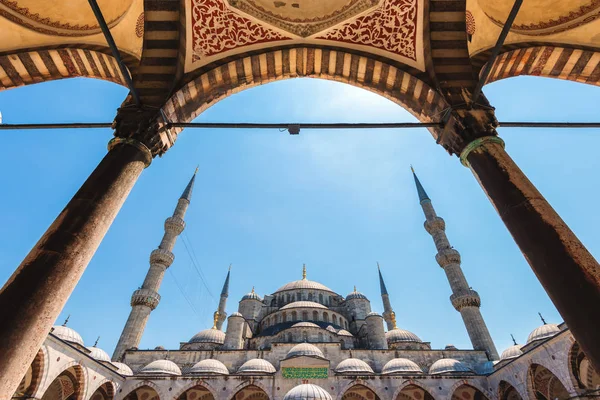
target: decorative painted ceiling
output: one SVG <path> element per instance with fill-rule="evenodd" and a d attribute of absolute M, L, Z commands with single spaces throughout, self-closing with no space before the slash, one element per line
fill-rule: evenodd
<path fill-rule="evenodd" d="M 202 0 L 187 0 L 188 10 L 188 41 L 191 45 L 191 52 L 187 53 L 186 71 L 190 71 L 225 57 L 261 48 L 289 45 L 307 44 L 347 48 L 386 57 L 424 71 L 423 40 L 423 0 Z"/>

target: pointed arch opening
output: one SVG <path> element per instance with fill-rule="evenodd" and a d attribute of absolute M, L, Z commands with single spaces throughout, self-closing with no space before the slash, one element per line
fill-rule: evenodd
<path fill-rule="evenodd" d="M 213 394 L 205 387 L 201 385 L 197 385 L 184 391 L 176 400 L 215 400 Z"/>
<path fill-rule="evenodd" d="M 380 400 L 380 398 L 373 390 L 366 386 L 358 384 L 347 389 L 340 400 Z"/>
<path fill-rule="evenodd" d="M 239 391 L 233 396 L 231 400 L 269 400 L 269 397 L 265 391 L 261 388 L 255 385 L 249 385 L 239 390 Z"/>
<path fill-rule="evenodd" d="M 160 400 L 159 396 L 155 389 L 147 385 L 143 385 L 135 389 L 126 396 L 125 396 L 123 400 Z"/>
<path fill-rule="evenodd" d="M 97 389 L 94 392 L 90 397 L 90 400 L 110 400 L 114 399 L 115 393 L 115 385 L 111 382 L 106 382 Z"/>
<path fill-rule="evenodd" d="M 423 388 L 419 386 L 413 384 L 409 384 L 401 390 L 395 400 L 434 400 L 433 396 L 429 392 Z"/>
<path fill-rule="evenodd" d="M 558 377 L 552 372 L 544 366 L 532 363 L 528 371 L 528 387 L 530 398 L 540 400 L 562 400 L 570 398 L 571 396 L 568 391 Z"/>
<path fill-rule="evenodd" d="M 499 400 L 524 400 L 515 387 L 506 381 L 500 381 L 498 389 L 498 394 Z"/>
<path fill-rule="evenodd" d="M 82 400 L 85 392 L 85 381 L 83 368 L 79 365 L 73 365 L 60 373 L 51 383 L 42 396 L 41 400 Z"/>
<path fill-rule="evenodd" d="M 482 391 L 468 384 L 463 384 L 456 388 L 453 393 L 451 399 L 454 400 L 490 400 L 483 393 Z"/>
<path fill-rule="evenodd" d="M 579 392 L 583 393 L 589 390 L 595 390 L 600 388 L 600 375 L 596 372 L 589 359 L 583 352 L 577 342 L 574 342 L 569 353 L 569 363 L 572 381 L 573 381 L 573 385 Z"/>
<path fill-rule="evenodd" d="M 34 360 L 28 369 L 26 374 L 21 381 L 17 390 L 13 396 L 16 399 L 33 397 L 34 394 L 38 388 L 43 375 L 44 365 L 44 354 L 43 349 L 40 349 L 34 359 Z"/>

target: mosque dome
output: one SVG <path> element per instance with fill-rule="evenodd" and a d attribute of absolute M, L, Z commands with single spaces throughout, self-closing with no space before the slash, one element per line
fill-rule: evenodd
<path fill-rule="evenodd" d="M 238 369 L 237 373 L 258 374 L 263 374 L 267 373 L 268 374 L 275 373 L 276 371 L 275 367 L 271 363 L 266 360 L 262 359 L 251 359 L 246 362 Z"/>
<path fill-rule="evenodd" d="M 331 289 L 320 283 L 306 279 L 303 279 L 291 282 L 290 282 L 279 288 L 275 293 L 278 293 L 284 291 L 304 289 L 322 290 L 334 293 Z"/>
<path fill-rule="evenodd" d="M 429 374 L 434 375 L 438 374 L 455 373 L 470 373 L 473 371 L 464 364 L 459 361 L 455 359 L 449 358 L 445 358 L 435 361 L 431 366 L 429 370 Z"/>
<path fill-rule="evenodd" d="M 396 328 L 389 331 L 385 333 L 388 343 L 413 342 L 422 343 L 422 340 L 418 336 L 411 332 L 403 329 Z"/>
<path fill-rule="evenodd" d="M 379 313 L 375 312 L 371 312 L 366 315 L 367 319 L 369 317 L 377 316 L 378 317 L 382 317 Z"/>
<path fill-rule="evenodd" d="M 118 373 L 124 376 L 132 376 L 133 374 L 133 372 L 129 366 L 123 363 L 119 362 L 112 362 L 112 364 L 118 368 Z"/>
<path fill-rule="evenodd" d="M 293 388 L 287 392 L 283 399 L 284 400 L 333 400 L 330 394 L 322 388 L 316 385 L 312 384 L 302 384 Z"/>
<path fill-rule="evenodd" d="M 195 335 L 190 339 L 189 343 L 208 343 L 223 344 L 225 339 L 225 334 L 223 331 L 216 329 L 207 329 L 202 331 L 201 331 Z"/>
<path fill-rule="evenodd" d="M 99 348 L 94 346 L 95 347 L 87 347 L 87 349 L 91 351 L 90 352 L 89 356 L 98 361 L 105 362 L 110 362 L 110 356 L 103 350 Z"/>
<path fill-rule="evenodd" d="M 159 351 L 161 351 L 166 349 L 162 346 L 161 345 L 157 346 L 153 349 Z"/>
<path fill-rule="evenodd" d="M 233 312 L 229 317 L 242 317 L 243 319 L 243 315 L 241 313 L 237 312 Z"/>
<path fill-rule="evenodd" d="M 507 348 L 507 349 L 503 351 L 500 357 L 500 360 L 503 360 L 510 359 L 518 357 L 523 354 L 522 350 L 521 349 L 521 345 L 514 345 Z"/>
<path fill-rule="evenodd" d="M 51 333 L 61 339 L 65 341 L 78 344 L 84 347 L 84 342 L 81 336 L 74 330 L 69 327 L 62 325 L 54 326 Z"/>
<path fill-rule="evenodd" d="M 354 358 L 350 358 L 344 360 L 337 365 L 334 372 L 341 374 L 369 373 L 374 373 L 371 367 L 365 362 L 359 359 Z"/>
<path fill-rule="evenodd" d="M 323 354 L 319 348 L 311 344 L 307 343 L 301 343 L 291 348 L 287 354 L 286 358 L 298 357 L 301 356 L 314 357 L 325 358 Z"/>
<path fill-rule="evenodd" d="M 347 295 L 346 297 L 346 301 L 356 299 L 361 299 L 368 300 L 366 296 L 362 293 L 358 292 L 355 287 L 353 292 Z"/>
<path fill-rule="evenodd" d="M 242 297 L 242 301 L 245 300 L 255 300 L 262 301 L 262 299 L 256 292 L 255 294 L 254 287 L 250 293 L 248 293 Z"/>
<path fill-rule="evenodd" d="M 169 360 L 155 360 L 142 368 L 139 372 L 141 374 L 158 374 L 177 375 L 181 375 L 181 371 L 179 367 L 173 362 Z"/>
<path fill-rule="evenodd" d="M 319 303 L 314 302 L 310 301 L 297 301 L 288 304 L 282 307 L 280 310 L 283 310 L 295 308 L 316 308 L 327 309 L 327 307 Z"/>
<path fill-rule="evenodd" d="M 229 375 L 229 372 L 226 366 L 221 362 L 217 360 L 213 359 L 206 359 L 198 362 L 190 369 L 189 373 L 194 374 L 210 374 Z"/>
<path fill-rule="evenodd" d="M 326 329 L 327 330 L 333 333 L 337 333 L 337 331 L 332 325 L 328 325 Z"/>
<path fill-rule="evenodd" d="M 422 369 L 414 362 L 408 359 L 402 358 L 395 358 L 386 363 L 382 370 L 382 374 L 408 373 L 423 373 Z"/>
<path fill-rule="evenodd" d="M 337 333 L 337 335 L 342 336 L 349 336 L 353 337 L 353 335 L 348 331 L 344 329 L 340 329 Z"/>
<path fill-rule="evenodd" d="M 533 330 L 528 337 L 527 344 L 535 341 L 544 339 L 549 338 L 555 335 L 560 332 L 560 328 L 555 324 L 545 324 Z"/>
<path fill-rule="evenodd" d="M 298 328 L 302 327 L 307 328 L 320 328 L 320 326 L 314 323 L 310 322 L 299 322 L 292 325 L 292 328 Z"/>

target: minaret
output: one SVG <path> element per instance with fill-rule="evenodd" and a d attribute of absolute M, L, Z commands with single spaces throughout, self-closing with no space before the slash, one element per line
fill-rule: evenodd
<path fill-rule="evenodd" d="M 460 312 L 474 349 L 486 351 L 490 360 L 499 360 L 498 354 L 494 344 L 480 311 L 481 302 L 478 293 L 469 286 L 460 266 L 461 260 L 459 252 L 451 247 L 445 232 L 445 223 L 443 219 L 437 216 L 430 200 L 411 166 L 419 198 L 420 203 L 426 218 L 424 226 L 433 239 L 437 250 L 436 260 L 445 272 L 453 293 L 450 297 L 452 304 L 456 310 Z"/>
<path fill-rule="evenodd" d="M 383 301 L 384 311 L 382 315 L 386 323 L 388 331 L 392 330 L 396 328 L 395 323 L 395 315 L 390 302 L 388 292 L 383 278 L 381 272 L 380 268 L 379 263 L 377 263 L 379 278 L 380 287 L 382 300 Z"/>
<path fill-rule="evenodd" d="M 195 179 L 198 170 L 197 168 L 181 196 L 172 216 L 166 219 L 164 227 L 165 232 L 159 247 L 152 251 L 150 257 L 150 268 L 141 287 L 133 293 L 131 300 L 131 311 L 112 357 L 112 361 L 120 361 L 126 350 L 139 345 L 143 333 L 151 311 L 158 306 L 160 299 L 158 292 L 166 270 L 174 261 L 173 249 L 178 235 L 182 232 L 185 226 L 184 217 L 190 203 Z"/>
<path fill-rule="evenodd" d="M 231 265 L 230 265 L 221 293 L 217 312 L 218 314 L 218 318 L 215 325 L 217 330 L 222 330 L 222 326 L 227 317 L 226 310 L 226 304 L 228 296 L 229 285 L 230 277 Z"/>

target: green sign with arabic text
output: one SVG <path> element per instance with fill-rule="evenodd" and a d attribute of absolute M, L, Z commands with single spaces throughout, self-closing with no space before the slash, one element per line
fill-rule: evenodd
<path fill-rule="evenodd" d="M 294 379 L 324 379 L 328 378 L 328 368 L 324 367 L 306 367 L 302 368 L 296 367 L 282 367 L 282 374 L 283 378 Z"/>

